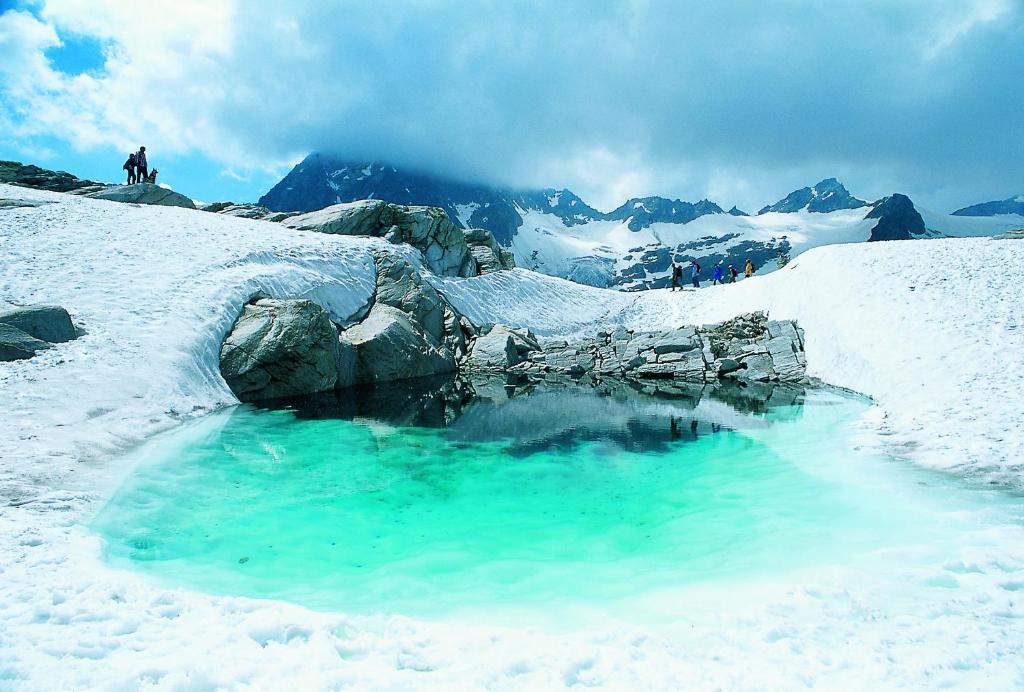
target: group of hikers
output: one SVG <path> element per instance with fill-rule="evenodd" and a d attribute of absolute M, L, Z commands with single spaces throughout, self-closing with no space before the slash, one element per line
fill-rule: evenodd
<path fill-rule="evenodd" d="M 155 169 L 150 173 L 147 159 L 145 146 L 140 146 L 139 151 L 129 154 L 128 158 L 123 165 L 123 170 L 127 171 L 127 184 L 130 185 L 138 183 L 155 183 L 157 172 Z"/>
<path fill-rule="evenodd" d="M 724 266 L 724 260 L 720 260 L 714 268 L 712 274 L 712 285 L 716 285 L 736 282 L 739 276 L 738 270 L 731 264 Z M 674 260 L 672 265 L 671 278 L 671 291 L 682 290 L 682 283 L 684 268 L 682 264 Z M 689 264 L 689 269 L 692 286 L 696 288 L 700 288 L 701 265 L 694 259 L 690 259 Z M 751 259 L 747 257 L 744 268 L 744 275 L 747 279 L 752 276 L 756 269 Z"/>

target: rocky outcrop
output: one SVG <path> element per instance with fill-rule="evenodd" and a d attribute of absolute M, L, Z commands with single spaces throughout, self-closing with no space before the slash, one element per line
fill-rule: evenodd
<path fill-rule="evenodd" d="M 701 327 L 687 326 L 663 332 L 640 332 L 620 328 L 571 342 L 558 339 L 539 340 L 526 338 L 516 341 L 514 330 L 497 326 L 474 343 L 465 363 L 468 370 L 501 371 L 520 376 L 535 377 L 553 373 L 575 376 L 616 377 L 631 379 L 665 379 L 697 384 L 729 380 L 768 382 L 800 382 L 805 378 L 806 365 L 802 332 L 793 321 L 769 321 L 762 313 L 750 313 L 724 323 Z"/>
<path fill-rule="evenodd" d="M 426 333 L 406 312 L 382 303 L 376 303 L 363 321 L 347 329 L 341 338 L 355 347 L 356 355 L 356 383 L 375 383 L 409 379 L 455 371 L 457 366 L 454 355 Z"/>
<path fill-rule="evenodd" d="M 174 206 L 192 209 L 196 208 L 194 202 L 189 198 L 181 194 L 155 184 L 147 183 L 109 187 L 83 195 L 92 198 L 119 202 L 163 206 Z"/>
<path fill-rule="evenodd" d="M 67 311 L 63 307 L 52 305 L 31 305 L 0 313 L 0 323 L 6 324 L 16 328 L 36 339 L 51 343 L 62 343 L 75 339 L 78 334 Z"/>
<path fill-rule="evenodd" d="M 878 219 L 877 223 L 871 231 L 869 241 L 904 240 L 924 236 L 926 232 L 924 221 L 908 196 L 897 193 L 875 202 L 872 209 L 864 218 L 869 219 Z"/>
<path fill-rule="evenodd" d="M 45 305 L 31 305 L 0 313 L 0 362 L 25 359 L 30 358 L 40 351 L 50 348 L 52 344 L 66 342 L 77 338 L 78 333 L 65 309 L 59 306 Z"/>
<path fill-rule="evenodd" d="M 0 322 L 0 362 L 6 362 L 31 358 L 40 351 L 52 347 L 49 343 L 35 338 L 15 327 Z"/>
<path fill-rule="evenodd" d="M 202 206 L 200 210 L 224 215 L 257 220 L 265 220 L 271 222 L 279 222 L 285 219 L 298 214 L 298 212 L 274 212 L 264 206 L 253 204 L 236 204 L 232 202 L 217 202 Z"/>
<path fill-rule="evenodd" d="M 1024 229 L 1015 230 L 1009 231 L 993 236 L 994 239 L 999 240 L 1024 240 Z"/>
<path fill-rule="evenodd" d="M 476 262 L 479 274 L 485 274 L 504 269 L 511 269 L 515 267 L 515 262 L 512 253 L 499 245 L 491 233 L 484 229 L 466 229 L 464 233 L 466 241 L 469 246 L 470 252 Z"/>
<path fill-rule="evenodd" d="M 6 183 L 19 186 L 58 192 L 67 192 L 91 186 L 100 186 L 100 184 L 93 181 L 83 180 L 67 172 L 44 169 L 34 165 L 24 165 L 18 162 L 10 161 L 0 161 L 0 183 Z"/>
<path fill-rule="evenodd" d="M 433 207 L 401 206 L 374 200 L 363 200 L 356 202 L 334 205 L 321 210 L 284 219 L 283 225 L 296 229 L 335 234 L 381 237 L 395 243 L 407 243 L 421 251 L 426 266 L 435 273 L 444 276 L 470 277 L 477 274 L 477 267 L 462 230 L 456 227 L 442 209 Z"/>
<path fill-rule="evenodd" d="M 246 305 L 221 347 L 220 370 L 232 392 L 242 401 L 252 401 L 301 395 L 333 389 L 338 385 L 343 373 L 348 372 L 351 379 L 353 352 L 342 345 L 336 329 L 325 310 L 309 300 L 280 300 L 261 298 Z"/>

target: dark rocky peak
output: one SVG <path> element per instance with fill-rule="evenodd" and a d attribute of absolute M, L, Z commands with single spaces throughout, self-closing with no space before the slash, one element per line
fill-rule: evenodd
<path fill-rule="evenodd" d="M 705 199 L 693 203 L 654 196 L 641 198 L 632 198 L 606 216 L 612 220 L 629 220 L 627 226 L 631 231 L 638 231 L 655 223 L 673 223 L 684 224 L 706 214 L 725 214 L 724 210 L 715 203 Z"/>
<path fill-rule="evenodd" d="M 758 215 L 770 212 L 792 213 L 806 209 L 810 212 L 823 213 L 844 209 L 851 209 L 869 206 L 866 201 L 853 197 L 842 184 L 836 178 L 827 178 L 810 187 L 802 188 L 791 193 L 781 200 L 758 211 Z"/>
<path fill-rule="evenodd" d="M 981 203 L 965 207 L 952 212 L 952 215 L 961 216 L 990 216 L 1008 214 L 1015 214 L 1024 216 L 1024 195 L 1018 195 L 1018 196 L 1006 199 Z"/>
<path fill-rule="evenodd" d="M 734 205 L 731 209 L 728 210 L 727 214 L 734 216 L 749 216 L 749 214 L 744 211 L 740 210 L 739 208 Z"/>
<path fill-rule="evenodd" d="M 864 218 L 869 219 L 878 219 L 878 223 L 872 229 L 869 241 L 895 240 L 906 240 L 927 235 L 923 219 L 910 198 L 900 193 L 895 193 L 872 203 L 872 208 Z"/>
<path fill-rule="evenodd" d="M 524 191 L 512 194 L 516 202 L 524 210 L 534 210 L 555 215 L 561 218 L 567 226 L 586 223 L 590 221 L 602 219 L 605 215 L 588 205 L 574 193 L 567 189 L 555 189 L 549 188 L 544 190 Z"/>

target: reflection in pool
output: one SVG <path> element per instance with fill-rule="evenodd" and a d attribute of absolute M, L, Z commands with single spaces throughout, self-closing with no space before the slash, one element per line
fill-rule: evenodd
<path fill-rule="evenodd" d="M 218 593 L 289 599 L 312 607 L 361 612 L 384 611 L 431 617 L 498 607 L 524 610 L 583 607 L 629 610 L 630 599 L 699 582 L 777 576 L 798 568 L 871 563 L 904 544 L 938 550 L 953 537 L 956 510 L 980 501 L 968 492 L 936 493 L 927 474 L 854 450 L 849 427 L 867 404 L 830 391 L 778 388 L 641 391 L 623 383 L 585 387 L 564 383 L 521 389 L 498 382 L 445 381 L 325 395 L 273 410 L 239 407 L 158 439 L 142 449 L 143 461 L 93 522 L 111 562 L 145 571 L 163 581 Z"/>

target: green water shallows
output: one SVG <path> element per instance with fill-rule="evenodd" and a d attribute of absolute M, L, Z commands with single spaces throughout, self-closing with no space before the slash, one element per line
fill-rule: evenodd
<path fill-rule="evenodd" d="M 880 549 L 948 540 L 947 515 L 935 509 L 907 470 L 852 450 L 847 425 L 866 408 L 861 401 L 825 392 L 810 393 L 797 404 L 749 416 L 719 404 L 680 410 L 671 402 L 597 398 L 581 393 L 554 392 L 505 402 L 484 400 L 467 406 L 448 428 L 397 426 L 373 420 L 300 419 L 291 411 L 260 411 L 245 406 L 206 419 L 146 446 L 143 461 L 94 520 L 110 562 L 145 571 L 164 581 L 218 593 L 287 599 L 317 608 L 437 616 L 463 609 L 615 601 L 656 589 L 696 582 L 777 573 L 796 568 L 873 559 Z"/>

